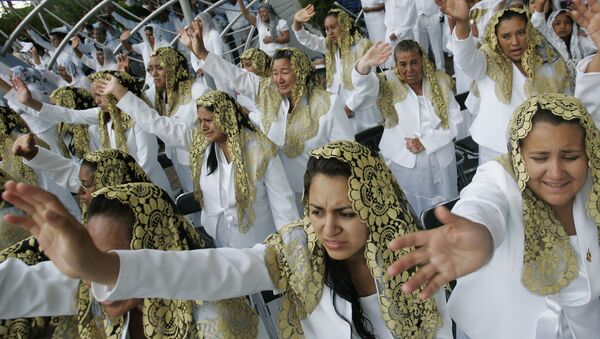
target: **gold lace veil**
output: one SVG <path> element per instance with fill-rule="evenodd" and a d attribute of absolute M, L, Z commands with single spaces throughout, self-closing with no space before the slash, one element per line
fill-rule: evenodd
<path fill-rule="evenodd" d="M 521 58 L 521 64 L 527 78 L 524 87 L 527 96 L 531 96 L 546 93 L 564 93 L 572 89 L 573 85 L 566 63 L 559 53 L 533 26 L 527 17 L 527 47 Z M 495 89 L 496 95 L 500 101 L 506 104 L 510 103 L 512 92 L 512 62 L 502 51 L 497 39 L 496 28 L 502 16 L 509 11 L 524 15 L 528 13 L 525 9 L 507 8 L 497 12 L 490 20 L 485 31 L 484 43 L 480 48 L 485 56 L 487 64 L 487 74 L 496 84 Z M 549 64 L 552 68 L 551 74 L 542 74 L 542 68 L 543 64 Z"/>
<path fill-rule="evenodd" d="M 378 286 L 381 315 L 392 335 L 398 338 L 434 338 L 442 322 L 434 297 L 424 301 L 415 293 L 409 295 L 402 293 L 401 287 L 415 271 L 411 270 L 393 278 L 387 276 L 387 267 L 410 250 L 402 250 L 395 253 L 388 249 L 387 244 L 394 238 L 418 230 L 418 221 L 391 172 L 381 158 L 372 155 L 370 150 L 356 142 L 346 141 L 339 141 L 325 145 L 310 152 L 311 157 L 319 159 L 335 159 L 347 163 L 351 169 L 351 175 L 348 180 L 348 196 L 352 203 L 352 207 L 362 222 L 368 226 L 370 232 L 366 243 L 364 255 L 368 266 Z M 265 259 L 274 284 L 283 293 L 282 304 L 279 319 L 279 327 L 282 337 L 294 338 L 303 336 L 300 320 L 305 319 L 315 308 L 320 301 L 324 282 L 324 250 L 319 243 L 307 213 L 307 201 L 305 196 L 305 218 L 287 226 L 281 231 L 269 237 L 265 242 L 267 246 Z"/>
<path fill-rule="evenodd" d="M 332 42 L 329 37 L 326 37 L 326 44 L 327 50 L 325 54 L 326 60 L 326 79 L 328 88 L 333 82 L 333 76 L 336 72 L 336 68 L 335 53 L 339 50 L 342 61 L 342 75 L 341 79 L 343 88 L 347 90 L 351 90 L 355 87 L 352 85 L 351 74 L 352 68 L 358 60 L 372 45 L 372 42 L 368 39 L 363 38 L 360 29 L 345 11 L 338 9 L 331 9 L 326 15 L 336 17 L 341 30 L 338 42 Z M 352 54 L 351 48 L 358 43 L 359 49 Z"/>
<path fill-rule="evenodd" d="M 255 183 L 262 179 L 271 158 L 277 155 L 277 148 L 263 133 L 257 130 L 253 131 L 241 126 L 242 120 L 245 116 L 240 105 L 230 96 L 224 92 L 218 91 L 210 91 L 195 101 L 197 106 L 206 108 L 214 113 L 214 121 L 216 125 L 227 137 L 226 145 L 233 159 L 234 169 L 234 181 L 238 220 L 238 227 L 241 233 L 248 232 L 255 219 L 253 208 L 256 194 Z M 193 133 L 193 139 L 190 149 L 190 164 L 195 196 L 198 201 L 202 202 L 202 194 L 200 186 L 201 171 L 207 169 L 203 167 L 205 151 L 210 145 L 202 133 L 201 128 L 197 127 Z"/>
<path fill-rule="evenodd" d="M 107 123 L 109 116 L 112 121 L 117 149 L 128 153 L 126 136 L 125 134 L 126 130 L 133 127 L 133 120 L 126 112 L 122 112 L 116 105 L 117 101 L 113 95 L 109 95 L 105 98 L 108 102 L 108 117 L 105 112 L 99 110 L 98 125 L 100 132 L 100 140 L 101 148 L 111 148 L 110 144 L 109 135 L 106 123 Z M 99 79 L 107 79 L 109 75 L 116 77 L 122 85 L 137 96 L 141 98 L 141 93 L 137 82 L 132 76 L 125 72 L 113 71 L 100 71 L 88 76 L 92 82 Z"/>
<path fill-rule="evenodd" d="M 258 76 L 263 77 L 271 77 L 271 60 L 270 56 L 260 49 L 256 48 L 248 48 L 240 57 L 241 60 L 250 60 L 253 66 L 256 70 Z"/>
<path fill-rule="evenodd" d="M 432 104 L 436 115 L 440 118 L 442 127 L 448 128 L 448 106 L 453 87 L 451 78 L 443 71 L 436 71 L 435 66 L 428 57 L 426 52 L 419 46 L 421 57 L 422 67 L 424 79 L 424 93 L 427 98 Z M 405 100 L 408 93 L 409 86 L 402 80 L 399 72 L 395 66 L 393 71 L 385 74 L 378 74 L 380 90 L 377 100 L 377 105 L 384 119 L 384 126 L 388 128 L 396 127 L 399 119 L 394 104 Z M 413 42 L 417 45 L 419 43 Z"/>
<path fill-rule="evenodd" d="M 162 96 L 156 88 L 154 107 L 160 115 L 172 116 L 180 105 L 188 103 L 192 100 L 191 89 L 193 82 L 190 78 L 190 74 L 188 67 L 187 60 L 183 54 L 175 49 L 170 47 L 160 47 L 150 54 L 159 58 L 161 67 L 166 71 L 166 84 L 165 93 L 166 99 L 164 103 Z"/>
<path fill-rule="evenodd" d="M 63 155 L 70 158 L 71 152 L 64 142 L 65 134 L 71 134 L 73 141 L 73 155 L 79 159 L 81 159 L 85 153 L 89 153 L 89 144 L 88 125 L 82 124 L 77 124 L 59 123 L 58 126 L 59 141 Z M 53 91 L 50 97 L 56 105 L 72 109 L 83 110 L 92 108 L 96 106 L 93 96 L 86 89 L 66 86 Z"/>
<path fill-rule="evenodd" d="M 521 152 L 520 143 L 533 128 L 532 119 L 539 109 L 544 109 L 565 120 L 576 120 L 585 131 L 585 147 L 592 180 L 592 188 L 587 198 L 586 207 L 588 216 L 600 227 L 600 211 L 599 206 L 600 198 L 600 134 L 587 110 L 577 98 L 560 94 L 545 94 L 530 98 L 517 108 L 512 116 L 509 126 L 509 154 L 500 157 L 498 161 L 514 176 L 522 193 L 525 240 L 522 275 L 521 280 L 524 286 L 532 293 L 543 296 L 556 294 L 578 276 L 579 268 L 576 254 L 569 241 L 568 235 L 548 204 L 536 196 L 527 186 L 529 176 L 524 158 Z"/>
<path fill-rule="evenodd" d="M 304 142 L 316 135 L 319 127 L 319 118 L 329 111 L 331 104 L 329 94 L 315 86 L 310 78 L 314 68 L 309 58 L 302 52 L 295 48 L 280 48 L 277 52 L 289 53 L 291 66 L 296 79 L 292 89 L 291 101 L 293 105 L 293 111 L 288 115 L 285 135 L 286 139 L 283 148 L 285 155 L 291 159 L 304 153 Z M 256 97 L 256 104 L 262 114 L 262 123 L 264 131 L 269 131 L 271 125 L 277 118 L 283 98 L 272 78 L 261 78 L 258 93 Z"/>

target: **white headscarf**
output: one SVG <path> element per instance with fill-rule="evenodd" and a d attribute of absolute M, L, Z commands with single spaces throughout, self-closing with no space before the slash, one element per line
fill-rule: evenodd
<path fill-rule="evenodd" d="M 578 61 L 582 59 L 586 56 L 582 50 L 580 44 L 580 38 L 578 35 L 578 27 L 576 23 L 571 18 L 573 25 L 571 34 L 570 39 L 570 48 L 568 49 L 563 39 L 560 38 L 555 32 L 553 28 L 553 23 L 560 13 L 568 13 L 568 10 L 564 9 L 558 9 L 560 10 L 553 11 L 546 22 L 547 30 L 551 36 L 545 36 L 549 41 L 561 54 L 564 59 L 567 60 L 574 59 L 572 60 Z M 569 50 L 570 49 L 571 54 L 569 57 Z"/>

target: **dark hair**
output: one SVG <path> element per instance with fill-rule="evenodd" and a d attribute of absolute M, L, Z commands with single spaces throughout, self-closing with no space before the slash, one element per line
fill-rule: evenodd
<path fill-rule="evenodd" d="M 350 272 L 345 261 L 341 261 L 330 258 L 326 251 L 324 251 L 325 277 L 325 283 L 333 292 L 333 303 L 336 314 L 350 325 L 353 330 L 362 338 L 375 339 L 371 322 L 364 316 L 358 292 L 355 287 L 351 277 Z M 349 164 L 337 159 L 330 159 L 310 157 L 307 164 L 307 168 L 304 177 L 304 190 L 306 199 L 308 199 L 309 190 L 312 180 L 316 174 L 321 174 L 331 176 L 343 176 L 349 178 L 351 174 L 351 169 Z M 338 295 L 351 303 L 352 311 L 352 322 L 345 318 L 338 310 L 336 306 L 335 300 Z"/>
<path fill-rule="evenodd" d="M 81 165 L 82 166 L 87 166 L 91 168 L 94 172 L 97 171 L 97 163 L 91 162 L 87 160 L 83 159 Z"/>
<path fill-rule="evenodd" d="M 416 41 L 409 39 L 405 39 L 400 41 L 399 41 L 395 48 L 394 49 L 394 61 L 398 53 L 405 52 L 417 52 L 422 58 L 422 50 L 420 45 Z"/>
<path fill-rule="evenodd" d="M 254 125 L 250 120 L 248 115 L 242 111 L 241 106 L 235 102 L 236 109 L 236 113 L 240 118 L 238 121 L 238 128 L 240 129 L 245 128 L 252 131 L 256 131 L 256 127 Z M 211 175 L 218 167 L 218 162 L 214 143 L 213 142 L 210 146 L 209 154 L 207 159 L 207 163 L 208 171 L 207 175 Z M 204 107 L 207 111 L 214 112 L 214 106 L 209 105 L 207 106 L 197 106 L 200 107 Z M 224 133 L 226 131 L 221 131 Z"/>
<path fill-rule="evenodd" d="M 117 199 L 110 199 L 103 195 L 100 195 L 93 198 L 87 211 L 88 220 L 95 216 L 102 216 L 114 218 L 128 225 L 127 233 L 126 234 L 128 242 L 130 242 L 132 238 L 133 225 L 136 219 L 134 213 L 130 207 Z"/>
<path fill-rule="evenodd" d="M 153 34 L 154 34 L 154 30 L 152 26 L 146 26 L 144 29 L 144 31 L 148 31 L 152 33 Z"/>
<path fill-rule="evenodd" d="M 514 10 L 506 9 L 503 14 L 499 16 L 498 22 L 494 28 L 495 29 L 495 33 L 497 36 L 497 31 L 499 26 L 501 22 L 511 19 L 515 17 L 522 18 L 523 22 L 528 23 L 529 20 L 526 13 L 524 12 L 518 12 Z"/>
<path fill-rule="evenodd" d="M 59 39 L 61 40 L 65 38 L 67 34 L 62 32 L 51 32 L 50 31 L 49 36 L 55 36 Z"/>
<path fill-rule="evenodd" d="M 541 108 L 539 106 L 536 112 L 532 118 L 531 122 L 532 128 L 538 123 L 543 122 L 552 124 L 553 126 L 557 126 L 561 124 L 570 124 L 579 125 L 580 121 L 578 118 L 567 120 L 560 116 L 554 114 L 549 110 Z M 519 147 L 522 147 L 523 139 L 519 139 Z M 511 148 L 509 142 L 509 151 Z M 585 129 L 584 131 L 584 138 L 585 136 Z"/>

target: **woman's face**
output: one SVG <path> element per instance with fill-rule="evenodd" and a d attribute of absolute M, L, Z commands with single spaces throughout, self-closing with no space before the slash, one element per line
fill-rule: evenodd
<path fill-rule="evenodd" d="M 292 89 L 296 81 L 296 77 L 292 69 L 291 63 L 289 59 L 285 58 L 281 58 L 275 60 L 273 64 L 272 78 L 278 88 L 279 93 L 283 96 L 287 97 L 291 97 Z"/>
<path fill-rule="evenodd" d="M 248 71 L 252 73 L 257 74 L 257 70 L 250 59 L 241 59 L 241 63 L 243 68 Z"/>
<path fill-rule="evenodd" d="M 200 106 L 197 110 L 197 118 L 200 123 L 200 127 L 203 134 L 209 143 L 213 143 L 214 142 L 218 143 L 225 142 L 227 139 L 226 135 L 222 132 L 216 124 L 214 120 L 214 113 L 209 111 L 205 108 Z"/>
<path fill-rule="evenodd" d="M 418 85 L 422 84 L 423 76 L 423 68 L 421 56 L 419 52 L 415 51 L 403 51 L 396 53 L 396 66 L 399 74 L 402 81 L 406 82 L 409 86 Z"/>
<path fill-rule="evenodd" d="M 324 25 L 326 35 L 330 40 L 331 42 L 336 43 L 339 38 L 341 34 L 341 27 L 337 18 L 333 15 L 330 15 L 325 18 Z"/>
<path fill-rule="evenodd" d="M 555 33 L 562 39 L 569 39 L 571 35 L 573 28 L 573 23 L 572 19 L 568 16 L 566 12 L 562 12 L 558 14 L 552 24 L 552 27 Z"/>
<path fill-rule="evenodd" d="M 513 62 L 520 62 L 523 55 L 527 48 L 527 23 L 520 17 L 511 17 L 511 18 L 500 21 L 497 26 L 496 33 L 499 45 L 503 53 Z"/>
<path fill-rule="evenodd" d="M 262 7 L 263 8 L 260 8 L 258 13 L 261 20 L 262 21 L 265 23 L 269 23 L 270 21 L 270 19 L 268 11 L 266 8 Z"/>
<path fill-rule="evenodd" d="M 353 209 L 352 204 L 348 196 L 348 178 L 344 176 L 330 176 L 322 174 L 316 174 L 312 179 L 309 190 L 309 217 L 320 243 L 332 259 L 336 260 L 359 259 L 364 260 L 363 255 L 368 233 L 366 224 L 362 223 Z"/>
<path fill-rule="evenodd" d="M 98 64 L 103 66 L 104 64 L 105 59 L 104 52 L 103 50 L 97 50 L 95 54 L 96 55 L 96 59 L 98 63 Z"/>
<path fill-rule="evenodd" d="M 145 36 L 148 42 L 151 46 L 154 46 L 154 41 L 155 43 L 153 32 L 153 30 L 147 29 L 144 31 L 145 35 Z"/>
<path fill-rule="evenodd" d="M 150 58 L 147 71 L 153 78 L 154 83 L 157 90 L 161 90 L 165 88 L 166 84 L 167 71 L 161 66 L 160 59 L 157 55 Z"/>
<path fill-rule="evenodd" d="M 102 215 L 98 215 L 90 218 L 86 224 L 86 227 L 95 245 L 100 251 L 107 252 L 113 250 L 126 250 L 130 249 L 130 236 L 126 233 L 130 230 L 131 226 L 117 218 Z M 142 303 L 142 299 L 126 299 L 128 300 L 110 301 L 106 301 L 100 303 L 104 311 L 109 317 L 116 318 L 124 315 Z"/>
<path fill-rule="evenodd" d="M 95 170 L 91 167 L 87 165 L 83 165 L 80 167 L 79 176 L 80 186 L 78 191 L 78 195 L 80 202 L 88 207 L 92 199 L 92 193 L 96 191 Z"/>
<path fill-rule="evenodd" d="M 571 207 L 574 198 L 586 182 L 588 169 L 588 159 L 585 151 L 584 130 L 580 125 L 564 123 L 554 125 L 548 122 L 537 122 L 527 136 L 522 140 L 521 149 L 530 178 L 526 184 L 536 195 L 551 206 L 554 210 Z"/>

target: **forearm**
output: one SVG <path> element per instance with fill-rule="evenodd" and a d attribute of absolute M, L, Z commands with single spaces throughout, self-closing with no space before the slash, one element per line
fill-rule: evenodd
<path fill-rule="evenodd" d="M 134 298 L 149 298 L 153 297 L 167 299 L 200 300 L 217 300 L 243 296 L 261 291 L 274 289 L 264 258 L 265 245 L 260 244 L 248 249 L 221 248 L 217 249 L 205 249 L 189 251 L 161 251 L 155 250 L 115 251 L 119 256 L 120 263 L 118 279 L 114 281 L 114 288 L 109 284 L 102 284 L 96 281 L 92 285 L 92 292 L 98 301 Z"/>
<path fill-rule="evenodd" d="M 456 23 L 454 29 L 455 34 L 458 39 L 461 40 L 467 39 L 469 37 L 470 31 L 469 21 L 463 20 L 456 20 Z"/>

